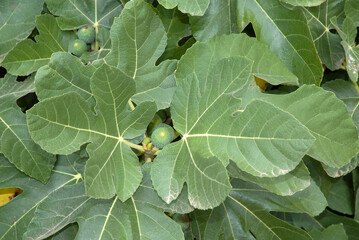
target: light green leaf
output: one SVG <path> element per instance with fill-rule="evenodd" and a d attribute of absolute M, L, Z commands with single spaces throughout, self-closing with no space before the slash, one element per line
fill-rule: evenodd
<path fill-rule="evenodd" d="M 92 199 L 85 194 L 85 190 L 82 182 L 78 184 L 67 186 L 53 193 L 43 202 L 38 207 L 25 235 L 25 239 L 41 239 L 58 231 L 71 222 L 78 222 L 80 226 L 77 239 L 139 239 L 143 238 L 148 239 L 183 239 L 183 234 L 179 226 L 164 214 L 165 210 L 173 210 L 179 207 L 186 212 L 193 210 L 188 208 L 189 204 L 175 202 L 168 206 L 159 198 L 149 182 L 149 175 L 147 174 L 142 184 L 132 198 L 123 203 L 118 198 L 107 200 L 98 200 Z M 62 207 L 66 205 L 66 210 Z M 87 231 L 91 229 L 94 231 Z"/>
<path fill-rule="evenodd" d="M 312 231 L 308 233 L 312 236 L 313 240 L 339 240 L 337 239 L 343 240 L 347 240 L 348 238 L 348 237 L 342 224 L 338 224 L 336 225 L 332 225 L 327 228 L 321 232 L 321 231 L 316 230 L 312 230 Z"/>
<path fill-rule="evenodd" d="M 20 172 L 1 155 L 0 156 L 0 188 L 13 187 L 17 187 L 23 190 L 22 193 L 6 204 L 0 207 L 0 239 L 4 240 L 23 239 L 23 235 L 26 231 L 29 224 L 35 213 L 36 208 L 50 196 L 51 192 L 57 191 L 74 182 L 78 177 L 78 172 L 76 172 L 69 161 L 64 157 L 60 157 L 57 163 L 53 174 L 52 174 L 50 179 L 45 185 L 27 176 Z"/>
<path fill-rule="evenodd" d="M 301 163 L 292 171 L 284 175 L 276 177 L 268 178 L 270 177 L 256 177 L 252 175 L 240 170 L 232 161 L 228 167 L 229 175 L 232 177 L 241 179 L 250 182 L 252 182 L 276 194 L 283 196 L 292 195 L 297 192 L 306 189 L 310 184 L 310 177 L 309 172 L 305 165 Z"/>
<path fill-rule="evenodd" d="M 180 141 L 165 147 L 156 158 L 151 173 L 154 186 L 161 197 L 168 203 L 175 199 L 180 192 L 183 184 L 187 181 L 190 203 L 197 208 L 204 209 L 216 206 L 224 199 L 228 186 L 225 168 L 222 164 L 227 165 L 230 158 L 243 170 L 257 176 L 277 176 L 282 175 L 294 169 L 299 163 L 313 141 L 313 137 L 306 128 L 290 115 L 281 111 L 272 105 L 259 101 L 253 101 L 244 112 L 235 117 L 231 115 L 240 107 L 240 100 L 231 95 L 247 85 L 251 77 L 252 61 L 242 57 L 233 57 L 218 61 L 216 67 L 204 73 L 208 76 L 191 75 L 181 81 L 176 90 L 171 107 L 171 114 L 175 129 L 183 136 Z M 267 148 L 276 149 L 269 154 Z M 212 155 L 220 159 L 212 158 L 204 159 Z M 197 187 L 199 181 L 201 182 L 202 188 Z M 272 126 L 266 129 L 262 126 Z M 194 153 L 199 152 L 202 156 Z"/>
<path fill-rule="evenodd" d="M 279 0 L 285 3 L 290 4 L 296 6 L 300 6 L 311 7 L 320 5 L 326 1 L 327 0 Z"/>
<path fill-rule="evenodd" d="M 307 154 L 317 160 L 331 167 L 335 167 L 339 168 L 349 163 L 359 150 L 358 133 L 355 125 L 343 102 L 336 98 L 334 94 L 313 85 L 304 85 L 294 92 L 289 94 L 284 95 L 262 94 L 257 91 L 254 98 L 258 98 L 271 103 L 288 113 L 294 116 L 309 129 L 311 133 L 316 139 Z M 331 119 L 329 122 L 327 119 Z"/>
<path fill-rule="evenodd" d="M 170 8 L 169 9 L 173 8 L 177 6 L 180 11 L 184 13 L 188 13 L 191 15 L 199 15 L 199 16 L 203 15 L 207 8 L 209 4 L 210 0 L 158 0 L 158 2 L 166 8 Z"/>
<path fill-rule="evenodd" d="M 72 92 L 76 92 L 79 94 L 92 106 L 94 105 L 94 99 L 90 87 L 90 79 L 96 69 L 95 67 L 90 64 L 84 66 L 80 59 L 68 53 L 54 53 L 51 58 L 49 63 L 38 70 L 35 77 L 35 84 L 37 97 L 40 101 L 67 93 Z"/>
<path fill-rule="evenodd" d="M 265 209 L 263 207 L 268 201 L 263 200 L 260 195 L 248 196 L 248 197 L 239 191 L 237 193 L 236 189 L 237 185 L 234 185 L 234 189 L 229 197 L 218 207 L 214 209 L 205 211 L 195 211 L 191 215 L 191 226 L 197 239 L 282 239 L 312 239 L 306 232 L 287 223 L 273 216 Z"/>
<path fill-rule="evenodd" d="M 111 32 L 111 39 L 112 45 L 111 52 L 105 57 L 105 62 L 110 65 L 118 68 L 136 82 L 136 93 L 131 99 L 137 104 L 148 101 L 155 101 L 157 105 L 158 109 L 167 108 L 170 104 L 176 86 L 173 74 L 176 67 L 176 61 L 165 61 L 156 67 L 156 62 L 165 50 L 167 39 L 164 27 L 160 19 L 156 14 L 153 7 L 141 0 L 135 0 L 128 2 L 120 17 L 115 19 Z"/>
<path fill-rule="evenodd" d="M 285 7 L 277 0 L 249 0 L 245 1 L 239 0 L 231 0 L 222 5 L 224 9 L 219 11 L 225 16 L 220 16 L 213 13 L 218 11 L 218 4 L 211 4 L 207 12 L 204 16 L 204 20 L 198 20 L 194 22 L 199 23 L 192 28 L 194 34 L 199 40 L 204 41 L 208 37 L 218 34 L 228 34 L 232 32 L 235 25 L 241 30 L 246 26 L 246 23 L 251 22 L 253 26 L 257 39 L 269 46 L 270 50 L 280 58 L 289 70 L 293 72 L 298 78 L 300 84 L 314 84 L 319 85 L 322 79 L 323 71 L 319 58 L 316 52 L 312 37 L 310 33 L 304 13 L 299 9 L 289 9 Z M 227 27 L 225 28 L 220 25 L 212 23 L 218 19 L 227 18 L 223 24 Z M 217 2 L 219 1 L 213 0 L 211 2 Z"/>
<path fill-rule="evenodd" d="M 44 151 L 31 139 L 26 122 L 25 115 L 17 105 L 15 100 L 29 93 L 34 91 L 33 78 L 29 78 L 23 82 L 17 82 L 15 77 L 8 74 L 5 77 L 0 79 L 0 152 L 4 154 L 16 167 L 28 175 L 39 180 L 44 183 L 48 180 L 55 162 L 55 156 Z"/>
<path fill-rule="evenodd" d="M 0 64 L 9 51 L 14 48 L 17 43 L 23 40 L 28 37 L 35 26 L 35 17 L 40 14 L 43 7 L 44 0 L 34 0 L 30 1 L 16 0 L 2 0 L 0 3 Z"/>
<path fill-rule="evenodd" d="M 96 27 L 97 26 L 108 28 L 112 25 L 112 19 L 120 14 L 123 8 L 121 2 L 116 0 L 85 0 L 81 1 L 73 0 L 65 0 L 61 1 L 55 0 L 45 0 L 48 8 L 54 15 L 59 16 L 57 20 L 58 24 L 61 29 L 66 30 L 77 29 L 85 25 L 88 25 Z"/>
<path fill-rule="evenodd" d="M 35 71 L 49 62 L 52 53 L 61 51 L 66 53 L 69 43 L 77 36 L 72 32 L 68 31 L 68 32 L 61 31 L 57 25 L 56 20 L 53 16 L 45 14 L 46 15 L 41 15 L 36 18 L 36 27 L 40 34 L 35 37 L 36 43 L 30 39 L 27 39 L 19 43 L 6 57 L 3 62 L 3 66 L 7 69 L 8 72 L 14 75 L 27 75 Z"/>
<path fill-rule="evenodd" d="M 80 149 L 81 144 L 92 142 L 86 147 L 90 157 L 86 164 L 85 177 L 86 193 L 96 198 L 111 198 L 116 193 L 123 202 L 134 193 L 142 179 L 137 156 L 129 147 L 135 145 L 124 139 L 131 139 L 144 133 L 156 110 L 155 104 L 148 102 L 138 105 L 133 112 L 127 112 L 127 103 L 129 99 L 135 92 L 135 84 L 132 80 L 119 70 L 105 64 L 96 70 L 90 81 L 91 91 L 96 101 L 95 114 L 91 109 L 85 99 L 75 92 L 44 100 L 28 111 L 27 116 L 29 128 L 33 139 L 44 149 L 50 152 L 60 154 L 68 154 Z"/>
<path fill-rule="evenodd" d="M 305 8 L 301 8 L 306 15 L 308 20 L 308 24 L 312 34 L 316 48 L 323 64 L 325 64 L 331 71 L 337 70 L 340 68 L 345 58 L 345 53 L 343 48 L 341 45 L 341 41 L 340 37 L 336 34 L 330 32 L 330 30 L 335 28 L 331 25 L 330 19 L 335 16 L 340 18 L 341 14 L 343 19 L 344 15 L 344 1 L 340 0 L 328 0 L 317 7 Z"/>
<path fill-rule="evenodd" d="M 352 215 L 354 214 L 354 195 L 352 190 L 348 185 L 343 179 L 340 179 L 339 181 L 334 184 L 331 188 L 327 197 L 328 203 L 330 208 L 334 210 L 345 214 Z"/>
<path fill-rule="evenodd" d="M 212 69 L 221 59 L 236 56 L 244 56 L 254 62 L 252 71 L 253 75 L 263 79 L 274 85 L 283 84 L 298 85 L 298 81 L 297 77 L 287 70 L 286 66 L 281 62 L 279 58 L 274 55 L 265 44 L 261 43 L 255 39 L 251 38 L 244 34 L 234 34 L 227 36 L 217 36 L 210 39 L 203 43 L 199 42 L 195 44 L 189 49 L 179 62 L 176 74 L 177 82 L 179 83 L 189 75 L 194 73 L 201 78 L 205 78 L 208 73 L 208 69 Z"/>

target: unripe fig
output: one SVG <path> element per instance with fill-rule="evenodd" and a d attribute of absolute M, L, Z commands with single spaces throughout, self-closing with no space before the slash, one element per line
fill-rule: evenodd
<path fill-rule="evenodd" d="M 162 148 L 171 142 L 174 138 L 175 134 L 173 128 L 166 124 L 162 123 L 158 125 L 157 126 L 151 136 L 151 140 L 154 146 L 158 148 Z"/>
<path fill-rule="evenodd" d="M 81 56 L 87 49 L 87 46 L 85 42 L 81 40 L 77 39 L 75 40 L 74 40 L 70 43 L 69 47 L 69 51 L 73 54 L 77 56 Z"/>
<path fill-rule="evenodd" d="M 86 43 L 90 43 L 94 42 L 95 38 L 95 32 L 94 28 L 89 26 L 85 26 L 78 30 L 77 34 L 79 39 L 84 41 Z"/>

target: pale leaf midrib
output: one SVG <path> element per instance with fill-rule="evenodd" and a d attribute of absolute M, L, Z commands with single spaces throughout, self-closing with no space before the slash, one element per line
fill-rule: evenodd
<path fill-rule="evenodd" d="M 66 125 L 58 122 L 52 121 L 41 116 L 33 114 L 29 112 L 27 113 L 30 117 L 32 115 L 50 123 L 53 124 L 61 126 L 65 128 L 68 128 L 73 129 L 79 131 L 88 132 L 92 133 L 106 137 L 118 140 L 119 141 L 121 140 L 122 142 L 122 137 L 118 137 L 116 136 L 110 135 L 100 132 L 90 129 L 77 128 L 70 125 Z"/>
<path fill-rule="evenodd" d="M 291 141 L 303 141 L 303 139 L 297 139 L 285 138 L 278 138 L 260 137 L 254 137 L 236 136 L 226 135 L 214 134 L 210 134 L 207 133 L 203 134 L 190 134 L 186 135 L 186 138 L 201 137 L 211 137 L 224 138 L 241 139 L 258 140 L 274 140 Z M 304 139 L 305 140 L 307 140 L 308 139 Z"/>
<path fill-rule="evenodd" d="M 106 219 L 103 226 L 100 234 L 99 239 L 102 239 L 102 236 L 105 230 L 108 220 L 112 213 L 112 211 L 115 205 L 118 198 L 116 196 L 111 206 L 107 215 L 106 214 Z"/>

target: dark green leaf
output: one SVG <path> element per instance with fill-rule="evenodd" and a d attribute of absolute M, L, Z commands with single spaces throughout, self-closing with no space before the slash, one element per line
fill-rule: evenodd
<path fill-rule="evenodd" d="M 313 237 L 314 240 L 335 240 L 339 239 L 344 240 L 348 239 L 348 236 L 347 236 L 344 228 L 343 225 L 339 224 L 335 225 L 332 225 L 327 228 L 321 232 L 317 230 L 314 230 L 308 233 Z"/>
<path fill-rule="evenodd" d="M 359 239 L 359 223 L 350 218 L 342 216 L 337 215 L 327 210 L 326 210 L 319 216 L 315 218 L 325 227 L 328 227 L 333 224 L 343 224 L 345 230 L 349 240 L 355 240 Z"/>
<path fill-rule="evenodd" d="M 23 82 L 17 82 L 15 77 L 8 74 L 5 77 L 0 79 L 0 143 L 0 152 L 4 154 L 16 167 L 28 175 L 37 179 L 44 183 L 49 179 L 55 160 L 55 156 L 44 151 L 31 139 L 26 122 L 25 115 L 17 105 L 16 100 L 22 96 L 34 91 L 33 78 L 29 78 Z"/>
<path fill-rule="evenodd" d="M 35 17 L 41 12 L 43 5 L 44 0 L 33 0 L 29 1 L 17 0 L 2 0 L 0 3 L 0 64 L 6 55 L 10 50 L 14 48 L 17 43 L 28 37 L 35 26 Z"/>
<path fill-rule="evenodd" d="M 69 31 L 65 32 L 60 30 L 54 17 L 50 15 L 41 15 L 36 18 L 36 27 L 40 34 L 35 37 L 36 43 L 30 39 L 27 39 L 19 43 L 7 56 L 3 61 L 3 65 L 8 71 L 10 73 L 14 75 L 27 75 L 37 70 L 48 63 L 52 53 L 61 51 L 66 53 L 69 43 L 76 38 L 75 34 Z"/>
<path fill-rule="evenodd" d="M 275 217 L 263 208 L 263 205 L 272 201 L 266 201 L 259 196 L 252 197 L 242 194 L 240 189 L 236 190 L 238 181 L 234 186 L 234 188 L 227 200 L 218 207 L 214 209 L 205 211 L 200 211 L 196 210 L 192 215 L 191 213 L 192 219 L 191 226 L 197 239 L 312 239 L 306 232 L 287 223 Z"/>
<path fill-rule="evenodd" d="M 86 196 L 84 187 L 82 182 L 75 185 L 67 186 L 53 193 L 37 207 L 34 218 L 32 220 L 24 237 L 26 239 L 41 239 L 58 231 L 71 222 L 78 222 L 79 228 L 77 239 L 165 239 L 183 239 L 183 234 L 179 226 L 164 214 L 163 209 L 172 210 L 176 209 L 187 212 L 192 210 L 188 203 L 177 201 L 167 206 L 157 195 L 152 187 L 147 173 L 143 183 L 132 198 L 123 203 L 117 198 L 106 200 L 96 200 Z M 93 231 L 88 231 L 88 229 L 93 229 Z M 65 210 L 62 206 L 66 206 Z"/>
<path fill-rule="evenodd" d="M 33 179 L 32 179 L 20 172 L 1 155 L 0 156 L 0 188 L 13 187 L 17 187 L 23 190 L 21 194 L 6 204 L 0 207 L 0 239 L 4 240 L 23 239 L 23 235 L 26 231 L 32 218 L 34 216 L 36 208 L 50 196 L 53 191 L 58 191 L 68 185 L 73 183 L 81 177 L 72 167 L 70 162 L 68 162 L 64 156 L 60 158 L 50 179 L 45 185 Z"/>
<path fill-rule="evenodd" d="M 354 195 L 352 190 L 348 185 L 343 179 L 341 179 L 332 186 L 327 197 L 328 203 L 330 208 L 334 210 L 345 214 L 352 215 L 354 214 Z"/>

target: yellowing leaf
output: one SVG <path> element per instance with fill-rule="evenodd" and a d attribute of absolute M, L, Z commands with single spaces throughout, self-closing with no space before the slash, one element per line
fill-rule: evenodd
<path fill-rule="evenodd" d="M 255 82 L 257 86 L 259 86 L 261 92 L 265 91 L 266 88 L 268 84 L 269 83 L 264 80 L 260 78 L 256 77 L 255 78 Z"/>
<path fill-rule="evenodd" d="M 4 189 L 0 189 L 0 206 L 5 204 L 23 192 L 22 189 L 18 188 L 2 188 Z"/>

